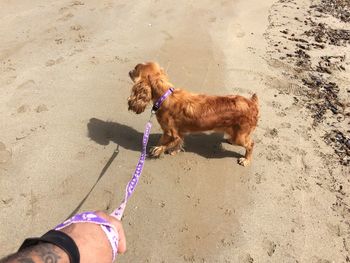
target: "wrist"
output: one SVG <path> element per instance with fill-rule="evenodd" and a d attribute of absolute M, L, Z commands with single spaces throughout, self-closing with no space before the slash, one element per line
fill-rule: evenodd
<path fill-rule="evenodd" d="M 69 257 L 67 253 L 62 249 L 55 245 L 48 243 L 40 243 L 27 248 L 15 254 L 4 260 L 4 262 L 9 263 L 21 263 L 25 262 L 32 263 L 48 263 L 46 262 L 55 263 L 69 263 Z"/>
<path fill-rule="evenodd" d="M 40 262 L 47 263 L 45 262 L 60 263 L 68 263 L 70 262 L 68 254 L 62 249 L 59 247 L 53 244 L 47 243 L 41 243 L 32 248 L 30 254 L 31 255 L 37 259 L 39 261 L 33 261 L 42 263 Z"/>
<path fill-rule="evenodd" d="M 74 240 L 70 236 L 63 232 L 54 230 L 51 230 L 39 238 L 29 238 L 25 240 L 19 249 L 19 252 L 31 247 L 40 245 L 44 244 L 49 245 L 53 245 L 52 247 L 48 246 L 43 246 L 43 248 L 57 248 L 53 251 L 53 256 L 59 252 L 63 259 L 68 258 L 68 260 L 62 262 L 63 263 L 67 262 L 68 263 L 80 263 L 80 255 L 79 250 Z M 55 258 L 53 258 L 53 261 L 46 261 L 44 262 L 62 263 L 59 261 L 54 261 Z M 51 253 L 48 249 L 46 254 Z M 46 251 L 41 251 L 44 253 Z"/>
<path fill-rule="evenodd" d="M 41 243 L 43 244 L 39 244 L 41 251 L 43 251 L 45 260 L 43 260 L 44 263 L 49 262 L 56 263 L 70 263 L 70 259 L 68 253 L 64 250 L 56 245 L 48 243 Z M 53 260 L 56 259 L 56 261 Z"/>

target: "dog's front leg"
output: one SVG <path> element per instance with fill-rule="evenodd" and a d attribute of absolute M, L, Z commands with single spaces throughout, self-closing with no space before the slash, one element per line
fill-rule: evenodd
<path fill-rule="evenodd" d="M 167 152 L 168 152 L 172 155 L 174 155 L 178 152 L 180 151 L 183 141 L 182 137 L 180 136 L 175 132 L 170 132 L 172 133 L 164 133 L 160 139 L 158 145 L 152 149 L 150 153 L 152 157 L 159 157 L 162 153 Z"/>
<path fill-rule="evenodd" d="M 172 138 L 170 134 L 164 133 L 161 137 L 157 145 L 157 146 L 151 148 L 150 153 L 151 156 L 154 157 L 158 157 L 163 153 L 166 151 L 166 145 L 168 145 L 172 140 Z"/>

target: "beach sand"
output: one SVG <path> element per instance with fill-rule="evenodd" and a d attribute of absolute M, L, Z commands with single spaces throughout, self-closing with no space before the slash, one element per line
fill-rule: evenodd
<path fill-rule="evenodd" d="M 139 116 L 127 111 L 127 100 L 132 84 L 127 74 L 138 62 L 157 61 L 164 67 L 174 85 L 194 92 L 220 95 L 237 94 L 248 96 L 257 92 L 260 102 L 260 123 L 254 134 L 255 146 L 252 164 L 248 168 L 237 165 L 237 159 L 245 152 L 242 148 L 226 144 L 220 134 L 198 134 L 186 136 L 185 152 L 147 161 L 139 184 L 126 209 L 123 222 L 127 236 L 128 252 L 118 257 L 119 262 L 350 262 L 349 99 L 350 70 L 349 61 L 350 55 L 346 1 L 337 0 L 339 5 L 344 4 L 342 14 L 327 6 L 327 1 L 287 0 L 190 1 L 150 0 L 143 1 L 83 0 L 79 1 L 3 0 L 0 6 L 0 257 L 15 251 L 26 236 L 39 236 L 65 219 L 75 210 L 102 173 L 101 179 L 79 210 L 113 210 L 122 202 L 125 186 L 133 172 L 140 154 L 142 133 L 151 109 Z M 149 145 L 155 145 L 162 131 L 155 119 Z M 119 153 L 116 157 L 112 154 L 119 144 Z"/>

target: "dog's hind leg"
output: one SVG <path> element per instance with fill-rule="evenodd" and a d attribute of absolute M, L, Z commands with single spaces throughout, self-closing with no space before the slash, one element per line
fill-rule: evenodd
<path fill-rule="evenodd" d="M 248 166 L 250 164 L 252 157 L 252 155 L 254 144 L 253 140 L 249 137 L 251 136 L 248 136 L 241 138 L 236 141 L 237 145 L 243 146 L 246 150 L 245 157 L 239 158 L 238 163 L 244 166 Z"/>
<path fill-rule="evenodd" d="M 245 156 L 241 158 L 239 158 L 238 162 L 240 165 L 247 166 L 250 164 L 252 157 L 252 153 L 254 145 L 254 141 L 250 138 L 250 134 L 246 132 L 248 131 L 247 130 L 238 128 L 234 128 L 230 130 L 226 132 L 231 136 L 228 140 L 229 143 L 240 146 L 244 147 L 246 151 Z"/>
<path fill-rule="evenodd" d="M 179 152 L 183 150 L 183 142 L 184 144 L 183 136 L 178 136 L 167 146 L 167 150 L 166 151 L 171 155 L 175 155 Z"/>

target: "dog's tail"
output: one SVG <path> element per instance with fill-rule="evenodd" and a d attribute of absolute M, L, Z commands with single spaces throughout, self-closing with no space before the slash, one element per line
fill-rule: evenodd
<path fill-rule="evenodd" d="M 251 98 L 251 100 L 257 104 L 258 104 L 258 97 L 256 93 L 254 93 Z"/>
<path fill-rule="evenodd" d="M 251 98 L 251 100 L 253 103 L 252 111 L 253 113 L 253 117 L 255 120 L 255 126 L 256 126 L 258 121 L 259 115 L 259 101 L 258 97 L 256 93 L 254 93 Z"/>

